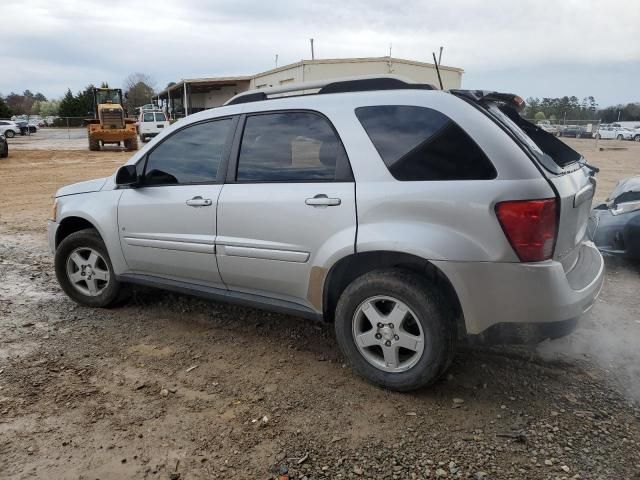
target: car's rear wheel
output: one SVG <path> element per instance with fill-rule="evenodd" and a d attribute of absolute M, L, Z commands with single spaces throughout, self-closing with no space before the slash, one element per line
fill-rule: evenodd
<path fill-rule="evenodd" d="M 348 286 L 339 299 L 335 316 L 335 327 L 337 339 L 341 349 L 357 373 L 378 386 L 398 391 L 409 391 L 431 384 L 443 374 L 449 365 L 455 352 L 455 319 L 448 317 L 445 298 L 440 291 L 420 276 L 403 270 L 378 270 L 359 277 Z"/>
<path fill-rule="evenodd" d="M 624 135 L 620 134 L 616 136 L 617 140 L 623 140 L 623 136 Z"/>
<path fill-rule="evenodd" d="M 8 138 L 13 138 L 15 136 L 15 132 L 12 130 L 5 130 L 7 131 L 3 134 Z"/>
<path fill-rule="evenodd" d="M 62 241 L 55 252 L 55 270 L 58 281 L 67 295 L 79 304 L 92 307 L 107 307 L 112 305 L 118 300 L 120 289 L 120 283 L 116 278 L 109 256 L 103 241 L 95 229 L 86 229 L 71 234 Z"/>
<path fill-rule="evenodd" d="M 639 142 L 640 142 L 640 135 L 636 135 L 635 137 L 634 135 L 634 141 Z"/>

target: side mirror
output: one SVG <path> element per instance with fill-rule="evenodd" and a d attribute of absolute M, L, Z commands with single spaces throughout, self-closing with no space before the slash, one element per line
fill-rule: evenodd
<path fill-rule="evenodd" d="M 138 184 L 139 180 L 137 173 L 136 165 L 124 165 L 118 169 L 115 181 L 117 186 L 134 186 Z"/>

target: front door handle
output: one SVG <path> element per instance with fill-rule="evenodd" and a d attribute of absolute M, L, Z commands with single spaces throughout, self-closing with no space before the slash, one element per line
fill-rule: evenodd
<path fill-rule="evenodd" d="M 208 206 L 212 205 L 212 200 L 210 199 L 204 199 L 200 196 L 196 196 L 186 201 L 186 205 L 193 207 L 199 207 Z"/>
<path fill-rule="evenodd" d="M 330 198 L 326 196 L 328 195 L 322 194 L 318 194 L 312 198 L 308 198 L 305 200 L 305 204 L 311 206 L 318 207 L 337 206 L 341 204 L 341 198 Z"/>

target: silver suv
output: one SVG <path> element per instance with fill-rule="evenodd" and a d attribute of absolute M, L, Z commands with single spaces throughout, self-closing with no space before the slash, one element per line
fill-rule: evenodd
<path fill-rule="evenodd" d="M 224 106 L 194 114 L 162 132 L 110 177 L 67 186 L 58 191 L 48 233 L 59 284 L 72 299 L 85 306 L 108 307 L 118 301 L 124 284 L 139 284 L 333 322 L 338 343 L 355 370 L 373 383 L 402 392 L 432 383 L 447 370 L 459 342 L 529 342 L 567 334 L 595 301 L 603 282 L 603 258 L 585 236 L 597 170 L 561 141 L 518 116 L 523 100 L 512 95 L 477 91 L 442 91 L 389 76 L 309 84 L 239 94 Z"/>

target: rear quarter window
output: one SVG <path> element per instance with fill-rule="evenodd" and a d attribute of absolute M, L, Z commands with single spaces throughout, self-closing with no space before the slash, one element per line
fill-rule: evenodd
<path fill-rule="evenodd" d="M 481 149 L 459 125 L 442 113 L 430 108 L 414 106 L 371 106 L 356 108 L 355 113 L 390 172 L 397 180 L 404 181 L 488 180 L 496 178 L 497 173 L 493 165 Z"/>

